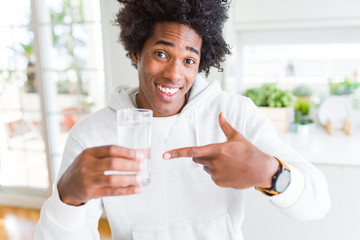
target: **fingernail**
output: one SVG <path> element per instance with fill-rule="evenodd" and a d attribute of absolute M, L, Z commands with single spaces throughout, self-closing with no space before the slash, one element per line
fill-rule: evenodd
<path fill-rule="evenodd" d="M 142 176 L 141 175 L 137 175 L 136 177 L 136 181 L 137 183 L 141 183 L 142 181 Z"/>
<path fill-rule="evenodd" d="M 169 160 L 171 158 L 171 154 L 169 153 L 165 153 L 163 157 L 165 160 Z"/>
<path fill-rule="evenodd" d="M 142 186 L 136 186 L 134 189 L 135 194 L 136 193 L 138 193 L 142 192 Z"/>
<path fill-rule="evenodd" d="M 140 151 L 137 151 L 136 154 L 136 160 L 143 160 L 145 157 L 144 153 Z"/>
<path fill-rule="evenodd" d="M 140 171 L 144 171 L 145 169 L 145 164 L 143 163 L 139 163 L 139 167 Z"/>

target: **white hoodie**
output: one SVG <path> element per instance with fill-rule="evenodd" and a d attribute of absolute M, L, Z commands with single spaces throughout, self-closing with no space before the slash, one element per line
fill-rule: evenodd
<path fill-rule="evenodd" d="M 301 221 L 322 218 L 328 211 L 330 204 L 326 180 L 321 172 L 280 140 L 270 122 L 249 99 L 242 96 L 223 92 L 215 81 L 210 83 L 199 77 L 195 81 L 190 93 L 188 101 L 174 122 L 166 138 L 155 125 L 152 130 L 151 171 L 151 183 L 145 187 L 142 193 L 128 196 L 108 197 L 92 200 L 80 207 L 69 206 L 60 201 L 55 184 L 53 195 L 43 204 L 40 219 L 36 228 L 35 239 L 99 239 L 97 228 L 99 219 L 104 208 L 112 231 L 112 239 L 159 240 L 218 240 L 223 239 L 238 240 L 242 239 L 241 227 L 244 216 L 244 190 L 225 188 L 217 186 L 206 172 L 189 158 L 163 160 L 162 155 L 165 151 L 177 148 L 223 142 L 227 140 L 218 124 L 218 114 L 224 112 L 228 122 L 261 150 L 282 160 L 290 166 L 292 173 L 291 183 L 285 192 L 269 198 L 272 203 L 288 216 Z M 135 107 L 129 96 L 134 94 L 139 88 L 128 88 L 123 86 L 115 89 L 109 106 L 87 117 L 74 126 L 69 135 L 65 148 L 59 176 L 65 171 L 72 162 L 84 149 L 96 146 L 116 144 L 116 118 L 115 109 Z"/>

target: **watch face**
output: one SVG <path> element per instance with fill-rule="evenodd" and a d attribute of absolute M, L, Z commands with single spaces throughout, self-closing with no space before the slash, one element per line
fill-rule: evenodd
<path fill-rule="evenodd" d="M 276 180 L 275 188 L 277 192 L 281 193 L 285 191 L 290 183 L 291 179 L 291 175 L 289 171 L 284 171 L 280 174 L 279 174 Z"/>

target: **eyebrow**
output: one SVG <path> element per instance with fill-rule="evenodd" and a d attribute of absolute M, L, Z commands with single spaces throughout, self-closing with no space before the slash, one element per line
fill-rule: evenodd
<path fill-rule="evenodd" d="M 167 41 L 162 40 L 158 40 L 155 44 L 156 45 L 163 45 L 173 47 L 174 47 L 176 46 L 172 43 Z M 195 54 L 199 55 L 199 51 L 193 47 L 187 46 L 186 45 L 186 50 L 188 50 L 195 53 Z"/>

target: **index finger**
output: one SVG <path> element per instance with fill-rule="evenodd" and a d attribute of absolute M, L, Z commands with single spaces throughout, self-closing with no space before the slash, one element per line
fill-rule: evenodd
<path fill-rule="evenodd" d="M 105 146 L 95 147 L 84 150 L 84 153 L 91 155 L 97 158 L 112 157 L 120 157 L 130 159 L 139 160 L 139 161 L 144 159 L 145 158 L 146 150 L 142 149 L 132 149 L 119 146 L 115 145 L 109 145 Z"/>
<path fill-rule="evenodd" d="M 210 144 L 208 145 L 196 147 L 188 147 L 176 149 L 168 151 L 163 154 L 163 158 L 166 160 L 173 159 L 173 158 L 190 157 L 196 158 L 197 157 L 210 157 L 216 154 L 218 149 L 218 144 Z"/>

